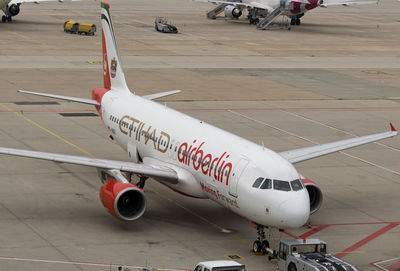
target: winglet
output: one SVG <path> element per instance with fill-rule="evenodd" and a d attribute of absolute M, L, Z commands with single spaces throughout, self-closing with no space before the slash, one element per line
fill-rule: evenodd
<path fill-rule="evenodd" d="M 390 123 L 391 131 L 393 132 L 397 132 L 397 131 L 393 125 L 394 124 Z"/>

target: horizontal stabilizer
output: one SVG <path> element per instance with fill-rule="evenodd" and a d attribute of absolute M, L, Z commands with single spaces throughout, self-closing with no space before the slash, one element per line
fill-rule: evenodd
<path fill-rule="evenodd" d="M 51 98 L 65 100 L 70 101 L 87 104 L 98 106 L 101 105 L 96 101 L 91 99 L 79 98 L 66 96 L 51 94 L 36 92 L 29 91 L 25 90 L 18 90 L 18 92 L 35 95 L 40 96 L 49 97 Z"/>
<path fill-rule="evenodd" d="M 158 93 L 151 94 L 143 96 L 142 97 L 147 99 L 152 100 L 163 97 L 171 95 L 178 93 L 182 92 L 180 91 L 182 90 L 174 90 L 170 91 Z"/>

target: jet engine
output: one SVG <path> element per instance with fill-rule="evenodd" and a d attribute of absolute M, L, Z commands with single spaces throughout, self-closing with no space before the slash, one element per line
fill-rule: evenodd
<path fill-rule="evenodd" d="M 146 199 L 143 190 L 142 190 L 133 184 L 129 183 L 121 183 L 116 181 L 112 179 L 108 179 L 106 183 L 103 184 L 100 191 L 100 198 L 102 202 L 104 207 L 114 216 L 122 220 L 127 221 L 132 221 L 137 219 L 141 217 L 145 211 L 146 207 Z"/>
<path fill-rule="evenodd" d="M 312 214 L 319 210 L 322 204 L 323 200 L 323 195 L 321 190 L 313 181 L 306 179 L 302 179 L 302 181 L 308 192 L 310 200 L 310 214 Z"/>
<path fill-rule="evenodd" d="M 224 11 L 226 16 L 233 19 L 238 19 L 242 14 L 242 10 L 239 9 L 234 6 L 230 5 L 227 5 L 229 6 L 226 6 Z"/>
<path fill-rule="evenodd" d="M 13 4 L 8 7 L 8 11 L 9 15 L 14 16 L 18 15 L 20 11 L 20 8 L 18 4 Z"/>

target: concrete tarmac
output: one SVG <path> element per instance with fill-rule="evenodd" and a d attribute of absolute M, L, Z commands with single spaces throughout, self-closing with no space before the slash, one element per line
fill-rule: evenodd
<path fill-rule="evenodd" d="M 400 1 L 387 0 L 377 5 L 320 8 L 307 13 L 302 19 L 302 25 L 286 30 L 259 31 L 243 19 L 232 21 L 223 19 L 207 20 L 204 13 L 213 5 L 183 0 L 162 1 L 158 0 L 110 1 L 114 25 L 128 83 L 132 91 L 140 95 L 181 88 L 182 93 L 160 100 L 169 106 L 275 150 L 280 151 L 389 130 L 389 122 L 400 128 L 400 32 L 399 21 Z M 98 194 L 101 184 L 95 169 L 7 156 L 0 156 L 0 270 L 116 270 L 118 265 L 167 269 L 191 269 L 198 261 L 223 259 L 236 254 L 249 270 L 276 270 L 276 261 L 269 262 L 266 257 L 252 254 L 250 250 L 257 233 L 250 222 L 210 201 L 187 198 L 153 181 L 148 181 L 146 188 L 148 207 L 144 217 L 132 223 L 121 222 L 109 215 L 100 202 Z M 98 2 L 67 2 L 63 3 L 24 4 L 12 23 L 0 24 L 0 134 L 1 146 L 78 155 L 91 155 L 105 159 L 128 160 L 126 153 L 111 141 L 99 117 L 93 116 L 94 107 L 21 94 L 15 90 L 22 89 L 89 98 L 92 88 L 102 86 L 100 7 Z M 400 201 L 400 136 L 297 164 L 296 168 L 306 177 L 317 183 L 325 193 L 323 207 L 310 218 L 310 226 L 284 232 L 271 231 L 271 241 L 294 237 L 315 237 L 329 242 L 329 251 L 356 266 L 358 270 L 394 270 L 400 259 Z M 98 24 L 98 33 L 93 37 L 65 34 L 62 23 L 69 19 Z M 155 32 L 153 23 L 156 16 L 165 16 L 177 26 L 181 33 L 172 35 Z M 67 113 L 81 113 L 78 117 Z"/>

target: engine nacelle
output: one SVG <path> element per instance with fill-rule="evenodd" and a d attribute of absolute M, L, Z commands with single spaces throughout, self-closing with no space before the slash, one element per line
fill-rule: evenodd
<path fill-rule="evenodd" d="M 112 179 L 108 179 L 108 181 L 101 187 L 100 194 L 100 198 L 102 202 L 104 207 L 114 216 L 125 221 L 132 221 L 137 219 L 141 217 L 145 211 L 146 207 L 146 199 L 144 193 L 141 189 L 134 185 L 129 183 L 121 183 L 116 181 Z"/>
<path fill-rule="evenodd" d="M 312 214 L 319 210 L 322 204 L 323 200 L 323 195 L 321 190 L 313 181 L 306 179 L 302 179 L 302 181 L 308 192 L 310 200 L 310 214 Z"/>
<path fill-rule="evenodd" d="M 18 4 L 13 4 L 8 7 L 8 11 L 9 15 L 14 16 L 18 15 L 20 11 L 20 8 Z"/>
<path fill-rule="evenodd" d="M 230 5 L 227 5 L 224 10 L 225 16 L 226 16 L 233 19 L 238 19 L 242 14 L 242 10 L 239 9 L 234 6 Z"/>

